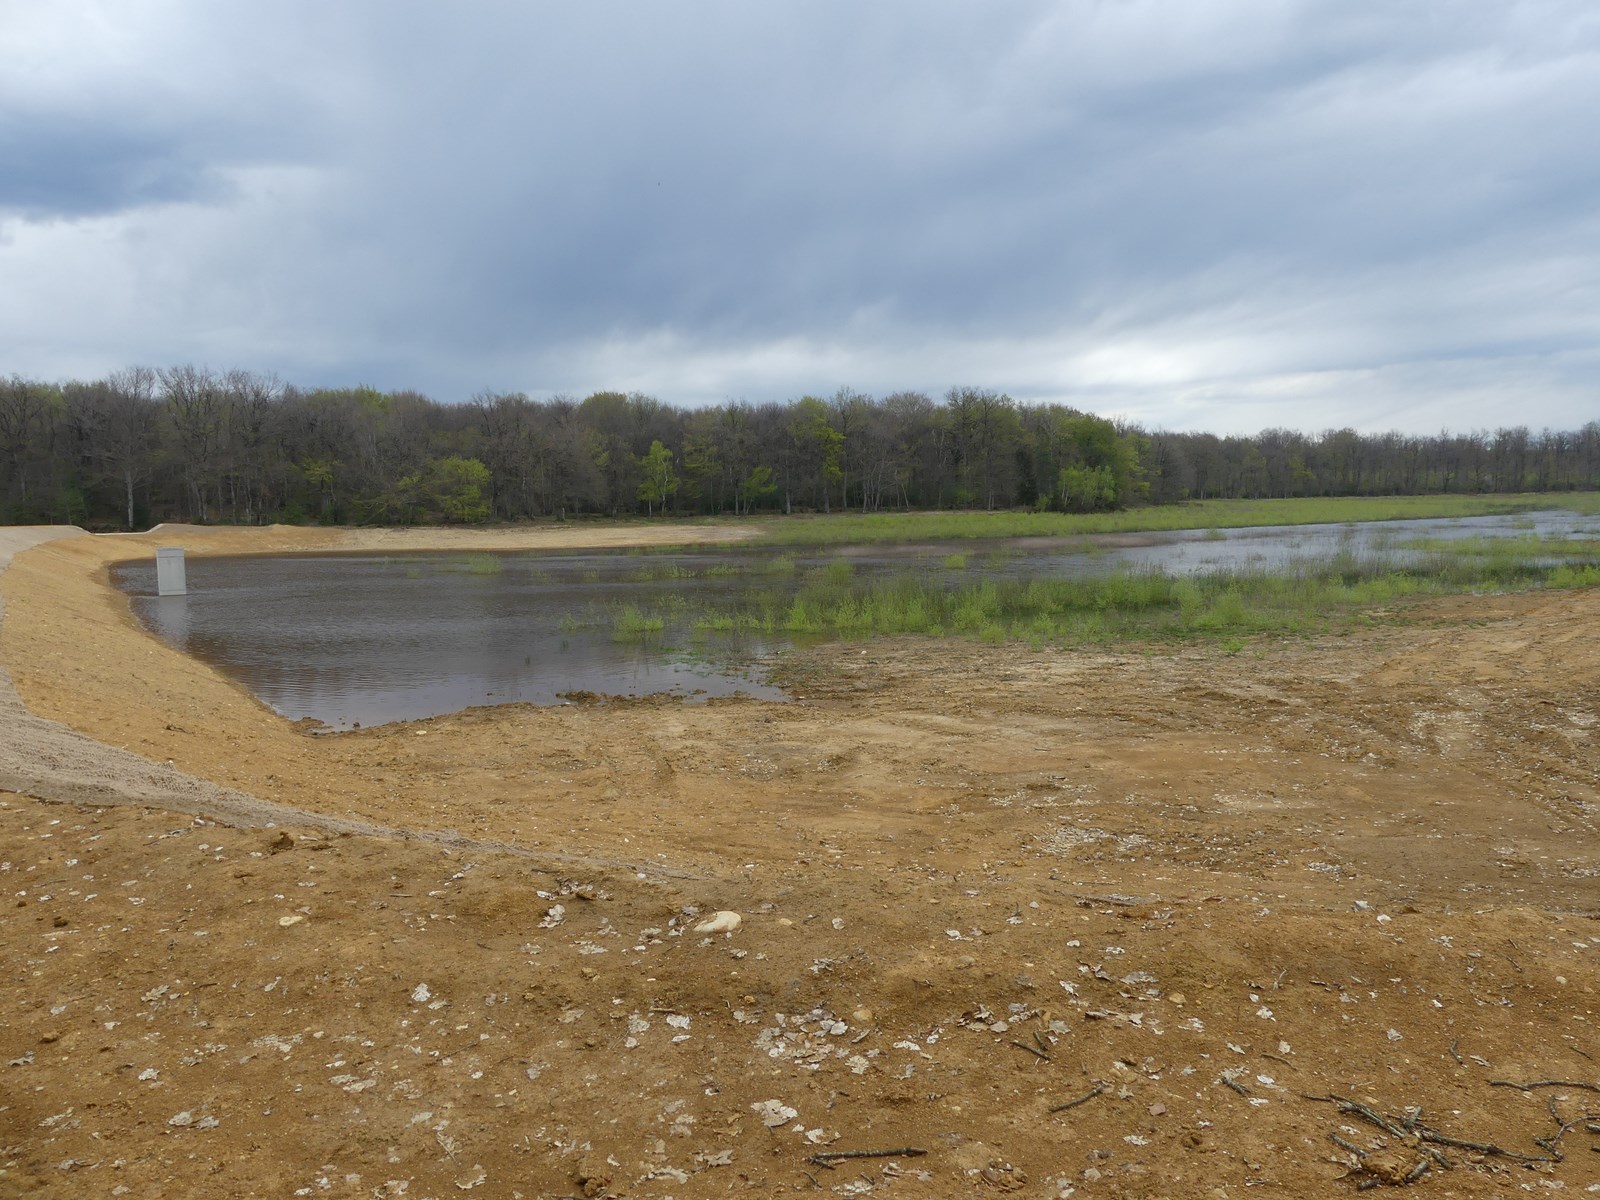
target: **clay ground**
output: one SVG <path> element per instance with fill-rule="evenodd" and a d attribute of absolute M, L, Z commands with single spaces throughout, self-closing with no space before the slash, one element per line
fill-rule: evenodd
<path fill-rule="evenodd" d="M 20 552 L 4 575 L 0 658 L 34 718 L 0 705 L 13 791 L 0 794 L 0 1196 L 804 1196 L 1338 1196 L 1375 1181 L 1438 1197 L 1600 1189 L 1600 768 L 1600 592 L 1468 597 L 1406 611 L 1349 636 L 1221 650 L 1107 654 L 897 640 L 808 650 L 782 666 L 796 700 L 512 707 L 322 738 L 296 732 L 222 677 L 142 634 L 105 578 L 109 561 L 175 542 L 201 554 L 360 544 L 345 533 L 165 531 L 152 538 L 74 537 Z M 457 545 L 537 544 L 547 530 L 455 539 Z M 742 915 L 733 934 L 693 932 L 716 909 Z M 807 1161 L 858 1149 L 892 1156 Z M 404 534 L 408 548 L 453 535 Z"/>

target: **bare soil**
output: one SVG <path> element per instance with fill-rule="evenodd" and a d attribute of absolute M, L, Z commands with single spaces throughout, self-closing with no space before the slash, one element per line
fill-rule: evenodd
<path fill-rule="evenodd" d="M 0 943 L 0 1196 L 768 1196 L 773 1194 L 1096 1197 L 1335 1195 L 1375 1182 L 1441 1197 L 1600 1187 L 1600 771 L 1600 592 L 1467 597 L 1406 610 L 1350 636 L 1222 650 L 1102 654 L 908 640 L 813 648 L 783 664 L 796 700 L 510 706 L 320 738 L 299 733 L 210 669 L 145 636 L 106 579 L 108 563 L 173 543 L 198 553 L 463 545 L 456 534 L 174 530 L 142 538 L 73 537 L 21 550 L 27 535 L 1 530 L 1 659 L 27 709 L 0 696 Z M 569 545 L 729 536 L 723 529 L 631 527 L 568 532 Z M 554 544 L 536 530 L 471 535 L 473 547 Z M 717 910 L 742 917 L 733 933 L 694 932 Z"/>

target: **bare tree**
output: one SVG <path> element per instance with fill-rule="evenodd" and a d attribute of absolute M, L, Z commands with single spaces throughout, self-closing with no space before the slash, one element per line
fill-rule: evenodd
<path fill-rule="evenodd" d="M 14 374 L 8 380 L 0 381 L 0 455 L 4 456 L 9 482 L 8 489 L 25 508 L 30 500 L 29 480 L 31 463 L 41 455 L 48 435 L 51 392 L 49 387 Z"/>
<path fill-rule="evenodd" d="M 226 415 L 226 399 L 220 381 L 208 368 L 183 365 L 159 370 L 157 374 L 168 419 L 174 432 L 193 519 L 203 523 L 212 518 L 211 497 L 216 494 L 220 505 L 220 489 L 217 485 L 218 461 L 222 447 Z"/>

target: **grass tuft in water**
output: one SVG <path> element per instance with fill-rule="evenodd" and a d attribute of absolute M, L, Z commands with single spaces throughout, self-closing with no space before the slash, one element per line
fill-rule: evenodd
<path fill-rule="evenodd" d="M 629 573 L 626 578 L 631 582 L 665 582 L 691 579 L 695 577 L 695 572 L 687 566 L 670 562 L 648 564 Z"/>
<path fill-rule="evenodd" d="M 617 614 L 613 623 L 612 636 L 614 640 L 621 642 L 641 641 L 661 637 L 668 623 L 663 615 L 647 613 L 635 606 L 630 605 L 625 607 Z"/>

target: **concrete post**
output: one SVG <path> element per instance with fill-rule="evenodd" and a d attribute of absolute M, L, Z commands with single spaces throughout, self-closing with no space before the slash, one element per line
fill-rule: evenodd
<path fill-rule="evenodd" d="M 187 595 L 184 550 L 180 547 L 157 548 L 156 555 L 158 596 L 180 596 Z"/>

